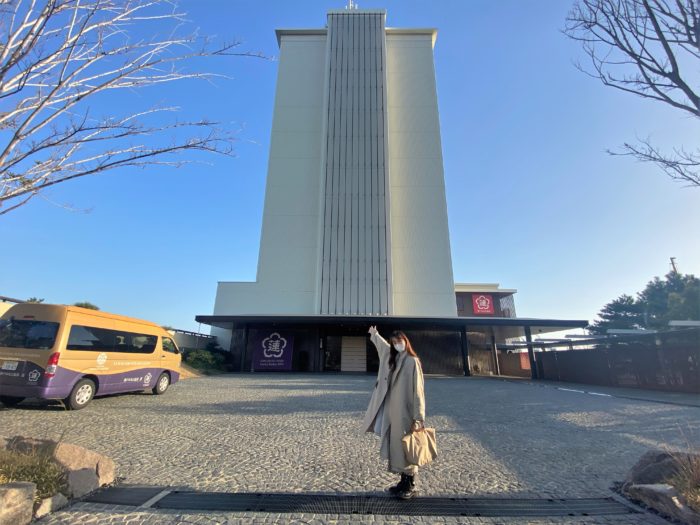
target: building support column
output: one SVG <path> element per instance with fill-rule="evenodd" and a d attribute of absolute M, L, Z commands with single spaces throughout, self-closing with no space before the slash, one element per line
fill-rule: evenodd
<path fill-rule="evenodd" d="M 470 369 L 469 352 L 469 346 L 467 334 L 466 330 L 466 326 L 462 326 L 460 330 L 461 347 L 463 360 L 463 368 L 465 377 L 471 375 Z"/>
<path fill-rule="evenodd" d="M 247 351 L 248 341 L 249 329 L 247 323 L 244 328 L 244 332 L 243 343 L 241 350 L 240 362 L 240 366 L 239 371 L 242 372 L 244 371 L 245 356 Z"/>
<path fill-rule="evenodd" d="M 500 371 L 500 367 L 498 359 L 498 354 L 496 341 L 495 334 L 493 327 L 491 329 L 491 345 L 494 358 L 494 360 L 496 368 L 496 373 L 499 377 L 501 375 Z"/>
<path fill-rule="evenodd" d="M 532 338 L 531 329 L 529 325 L 524 327 L 526 339 L 531 370 L 531 379 L 538 379 L 538 374 L 537 369 L 534 352 L 534 348 L 532 342 Z"/>
<path fill-rule="evenodd" d="M 318 340 L 317 357 L 314 363 L 314 372 L 322 372 L 323 370 L 324 360 L 326 348 L 325 347 L 325 331 L 323 327 L 319 327 L 318 332 Z"/>

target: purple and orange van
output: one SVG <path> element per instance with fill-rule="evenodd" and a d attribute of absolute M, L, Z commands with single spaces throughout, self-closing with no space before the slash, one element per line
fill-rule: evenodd
<path fill-rule="evenodd" d="M 179 380 L 181 355 L 169 332 L 155 323 L 75 306 L 22 303 L 13 306 L 0 317 L 0 401 L 6 406 L 14 406 L 28 398 L 51 399 L 62 400 L 68 409 L 76 410 L 84 407 L 96 396 L 135 391 L 149 390 L 158 395 L 165 393 L 169 386 Z"/>

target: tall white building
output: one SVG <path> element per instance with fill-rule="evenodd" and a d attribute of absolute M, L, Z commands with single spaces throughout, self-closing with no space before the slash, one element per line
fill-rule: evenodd
<path fill-rule="evenodd" d="M 386 28 L 384 10 L 330 10 L 326 29 L 277 30 L 280 54 L 257 278 L 255 282 L 221 282 L 218 286 L 214 314 L 335 314 L 456 316 L 456 308 L 449 239 L 433 54 L 437 30 Z"/>
<path fill-rule="evenodd" d="M 295 370 L 364 370 L 366 322 L 385 323 L 385 328 L 448 330 L 451 343 L 438 343 L 444 350 L 438 370 L 467 370 L 465 325 L 459 325 L 450 246 L 433 53 L 437 30 L 387 28 L 385 10 L 329 10 L 326 28 L 276 30 L 280 53 L 257 274 L 255 282 L 219 282 L 213 316 L 197 316 L 198 320 L 211 324 L 222 345 L 240 358 L 240 370 L 263 366 L 254 356 L 263 340 L 279 346 L 284 337 L 270 339 L 271 331 L 285 329 L 295 353 Z M 506 310 L 491 308 L 489 316 Z M 367 368 L 371 368 L 371 355 L 367 353 Z"/>

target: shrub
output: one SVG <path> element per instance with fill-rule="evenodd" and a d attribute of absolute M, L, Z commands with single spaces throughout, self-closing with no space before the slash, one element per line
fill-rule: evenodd
<path fill-rule="evenodd" d="M 65 473 L 49 454 L 43 452 L 33 451 L 26 453 L 14 451 L 0 450 L 0 484 L 23 481 L 36 483 L 37 489 L 35 499 L 36 501 L 53 496 L 60 492 L 65 493 L 67 489 Z"/>
<path fill-rule="evenodd" d="M 99 307 L 89 302 L 85 301 L 81 302 L 77 302 L 72 305 L 75 306 L 93 310 L 98 310 L 99 312 L 100 308 Z"/>
<path fill-rule="evenodd" d="M 678 472 L 670 481 L 687 500 L 689 506 L 693 508 L 695 511 L 700 512 L 700 454 L 695 453 L 681 454 L 674 454 L 678 468 Z"/>
<path fill-rule="evenodd" d="M 203 350 L 193 350 L 188 352 L 185 357 L 185 363 L 190 366 L 196 369 L 205 371 L 208 370 L 225 370 L 224 361 L 224 356 L 207 350 Z"/>

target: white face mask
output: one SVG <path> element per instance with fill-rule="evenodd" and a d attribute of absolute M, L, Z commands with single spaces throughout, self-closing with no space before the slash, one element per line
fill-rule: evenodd
<path fill-rule="evenodd" d="M 395 349 L 399 352 L 401 352 L 405 351 L 405 342 L 403 341 L 401 341 L 395 344 Z"/>

